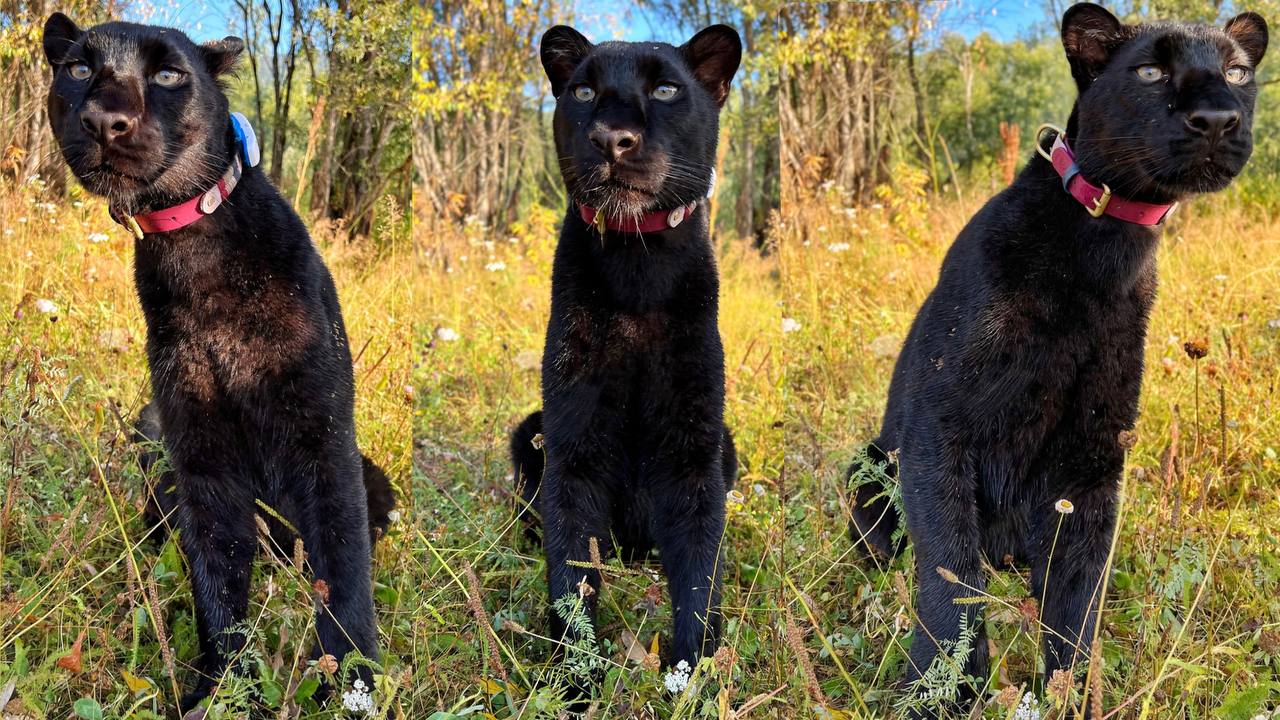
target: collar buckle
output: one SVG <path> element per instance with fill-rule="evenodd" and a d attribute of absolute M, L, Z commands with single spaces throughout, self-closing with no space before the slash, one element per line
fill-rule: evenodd
<path fill-rule="evenodd" d="M 1034 138 L 1036 151 L 1039 155 L 1052 164 L 1053 160 L 1049 152 L 1045 151 L 1041 143 L 1041 139 L 1046 130 L 1050 130 L 1054 131 L 1058 137 L 1065 137 L 1065 129 L 1051 123 L 1042 123 L 1037 129 Z"/>
<path fill-rule="evenodd" d="M 137 240 L 142 240 L 144 237 L 144 233 L 141 227 L 135 218 L 131 215 L 125 215 L 123 221 L 119 221 L 122 225 L 128 229 Z"/>
<path fill-rule="evenodd" d="M 1086 209 L 1093 218 L 1100 218 L 1106 211 L 1112 196 L 1112 192 L 1108 185 L 1104 183 L 1102 184 L 1103 194 L 1095 200 L 1094 207 Z"/>

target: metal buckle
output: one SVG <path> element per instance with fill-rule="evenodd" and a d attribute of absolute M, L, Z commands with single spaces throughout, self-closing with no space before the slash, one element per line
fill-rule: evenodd
<path fill-rule="evenodd" d="M 1097 218 L 1101 217 L 1105 212 L 1109 204 L 1112 194 L 1111 190 L 1108 185 L 1103 183 L 1103 194 L 1096 200 L 1094 208 L 1087 208 L 1087 210 L 1092 217 Z"/>
<path fill-rule="evenodd" d="M 1065 135 L 1065 131 L 1060 127 L 1050 123 L 1042 123 L 1036 130 L 1034 141 L 1036 150 L 1039 155 L 1051 163 L 1053 162 L 1050 154 L 1043 149 L 1040 141 L 1042 136 L 1046 130 L 1054 130 L 1060 137 Z"/>
<path fill-rule="evenodd" d="M 120 223 L 129 230 L 137 240 L 142 240 L 144 237 L 144 232 L 136 220 L 132 215 L 126 215 Z"/>

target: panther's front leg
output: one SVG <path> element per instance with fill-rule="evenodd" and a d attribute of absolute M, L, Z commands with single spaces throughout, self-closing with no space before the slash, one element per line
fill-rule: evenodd
<path fill-rule="evenodd" d="M 903 501 L 908 527 L 914 543 L 918 618 L 911 644 L 907 680 L 917 681 L 927 676 L 934 664 L 958 665 L 963 677 L 957 698 L 964 710 L 985 681 L 988 671 L 988 651 L 981 604 L 969 600 L 985 594 L 986 581 L 982 565 L 982 534 L 977 503 L 976 472 L 962 443 L 947 442 L 954 434 L 943 432 L 936 418 L 916 418 L 907 423 L 900 463 Z M 915 712 L 915 718 L 937 718 L 940 707 Z"/>
<path fill-rule="evenodd" d="M 176 521 L 181 547 L 188 562 L 201 656 L 199 664 L 200 675 L 195 690 L 183 698 L 182 710 L 191 709 L 212 692 L 228 669 L 243 651 L 246 642 L 241 627 L 247 619 L 252 562 L 256 554 L 256 534 L 254 520 L 253 482 L 247 470 L 236 461 L 240 453 L 225 444 L 233 434 L 205 430 L 176 434 L 182 439 L 168 450 L 173 461 L 177 502 Z"/>
<path fill-rule="evenodd" d="M 701 657 L 713 655 L 719 643 L 722 622 L 721 603 L 721 582 L 724 554 L 722 550 L 725 526 L 725 483 L 720 467 L 720 458 L 718 451 L 694 464 L 680 461 L 659 470 L 672 484 L 653 496 L 653 516 L 650 531 L 658 548 L 668 582 L 674 617 L 669 661 L 673 666 L 683 660 L 694 666 Z"/>
<path fill-rule="evenodd" d="M 542 528 L 547 566 L 551 637 L 558 643 L 556 655 L 563 655 L 567 645 L 579 643 L 581 636 L 560 610 L 580 609 L 594 628 L 601 577 L 591 565 L 591 544 L 594 539 L 601 553 L 610 548 L 611 519 L 618 490 L 624 483 L 625 456 L 622 449 L 622 435 L 617 419 L 591 383 L 582 379 L 566 379 L 560 390 L 546 405 L 543 428 L 546 465 L 541 491 Z M 571 605 L 563 608 L 566 597 Z"/>

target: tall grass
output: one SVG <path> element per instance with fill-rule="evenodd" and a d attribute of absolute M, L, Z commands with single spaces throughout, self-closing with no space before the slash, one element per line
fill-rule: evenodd
<path fill-rule="evenodd" d="M 1150 327 L 1137 442 L 1126 465 L 1126 501 L 1101 632 L 1102 705 L 1108 718 L 1270 718 L 1280 703 L 1280 563 L 1276 558 L 1280 517 L 1280 396 L 1280 222 L 1205 200 L 1184 208 L 1165 234 L 1160 255 L 1161 289 Z M 807 648 L 825 658 L 817 664 L 821 688 L 835 707 L 850 708 L 857 717 L 884 717 L 896 700 L 911 627 L 914 585 L 911 554 L 880 567 L 855 557 L 845 533 L 850 499 L 842 474 L 850 459 L 878 430 L 894 358 L 954 236 L 988 196 L 983 193 L 943 200 L 910 191 L 883 191 L 877 206 L 854 209 L 843 206 L 839 189 L 827 187 L 816 197 L 786 207 L 780 239 L 785 314 L 801 325 L 786 343 L 790 357 L 787 412 L 788 544 L 806 548 L 787 569 L 814 619 Z M 1039 693 L 1036 605 L 1025 573 L 991 572 L 987 620 L 993 661 L 982 717 L 1012 718 L 1027 691 Z M 1064 706 L 1081 702 L 1082 682 L 1071 689 L 1049 688 L 1037 707 L 1044 718 L 1069 716 Z"/>
<path fill-rule="evenodd" d="M 174 543 L 140 542 L 145 528 L 140 516 L 146 492 L 128 427 L 150 394 L 145 356 L 145 325 L 132 287 L 132 237 L 110 220 L 102 202 L 74 194 L 64 202 L 47 202 L 37 185 L 0 186 L 0 309 L 0 489 L 0 701 L 4 718 L 151 718 L 173 709 L 177 687 L 190 685 L 196 638 L 189 587 Z M 316 228 L 315 237 L 337 283 L 355 359 L 357 428 L 361 448 L 389 472 L 404 494 L 408 494 L 410 433 L 408 404 L 410 328 L 404 320 L 411 299 L 398 281 L 412 261 L 405 246 L 346 243 L 332 228 Z M 252 705 L 273 715 L 290 704 L 314 718 L 315 701 L 293 702 L 298 687 L 309 688 L 320 672 L 308 662 L 313 608 L 311 583 L 291 563 L 273 558 L 258 561 L 250 611 L 251 653 L 260 669 L 250 682 L 226 681 L 208 717 L 234 717 Z M 386 665 L 397 674 L 407 666 L 395 655 L 412 641 L 397 618 L 402 606 L 388 600 L 404 580 L 395 571 L 411 533 L 400 525 L 380 544 L 376 566 L 384 644 L 393 650 Z"/>
<path fill-rule="evenodd" d="M 694 691 L 673 696 L 664 686 L 667 670 L 654 653 L 672 613 L 658 564 L 606 564 L 597 647 L 570 649 L 572 665 L 605 669 L 594 718 L 891 717 L 903 697 L 899 683 L 913 616 L 911 556 L 879 566 L 855 558 L 846 534 L 849 501 L 841 470 L 877 428 L 894 354 L 952 239 L 984 197 L 939 200 L 911 190 L 884 191 L 877 207 L 845 208 L 835 187 L 788 205 L 775 226 L 775 253 L 763 257 L 739 241 L 720 237 L 721 327 L 727 355 L 728 421 L 736 434 L 743 471 L 728 506 L 725 649 L 693 670 Z M 384 658 L 374 697 L 396 717 L 557 717 L 569 679 L 550 658 L 544 559 L 519 533 L 506 450 L 508 431 L 539 403 L 538 377 L 558 212 L 536 208 L 504 232 L 472 223 L 399 242 L 346 244 L 329 228 L 316 228 L 316 240 L 335 274 L 355 352 L 360 444 L 391 471 L 400 492 L 400 518 L 378 546 L 374 577 Z M 131 242 L 93 199 L 46 204 L 36 188 L 0 187 L 0 302 L 6 308 L 0 358 L 0 701 L 6 718 L 155 717 L 171 709 L 175 685 L 189 684 L 195 639 L 189 591 L 175 546 L 140 543 L 142 486 L 126 426 L 148 396 L 142 324 L 130 278 Z M 1274 712 L 1280 690 L 1280 457 L 1276 388 L 1280 362 L 1280 222 L 1218 208 L 1206 201 L 1182 211 L 1161 248 L 1161 292 L 1152 321 L 1141 418 L 1126 472 L 1127 500 L 1102 627 L 1101 680 L 1107 718 L 1236 718 Z M 340 717 L 341 702 L 319 710 L 307 694 L 326 669 L 307 661 L 314 589 L 289 561 L 264 553 L 257 566 L 249 626 L 255 677 L 224 682 L 210 717 L 239 717 L 249 708 L 271 717 Z M 987 623 L 995 661 L 982 718 L 1014 718 L 1027 692 L 1038 693 L 1041 718 L 1060 717 L 1082 690 L 1037 687 L 1036 604 L 1023 574 L 1001 572 L 989 579 Z M 957 679 L 938 673 L 939 692 Z"/>

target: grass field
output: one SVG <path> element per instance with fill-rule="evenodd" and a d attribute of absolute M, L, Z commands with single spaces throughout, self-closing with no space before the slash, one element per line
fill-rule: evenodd
<path fill-rule="evenodd" d="M 144 324 L 132 286 L 132 237 L 110 220 L 100 201 L 69 198 L 64 204 L 45 203 L 34 187 L 0 186 L 0 223 L 4 252 L 0 254 L 0 307 L 4 307 L 0 346 L 0 489 L 0 712 L 5 720 L 56 718 L 152 718 L 172 709 L 177 685 L 188 686 L 196 642 L 189 586 L 174 543 L 138 545 L 144 489 L 126 427 L 149 396 Z M 406 490 L 409 482 L 409 324 L 403 321 L 411 298 L 399 281 L 413 262 L 407 248 L 338 243 L 336 234 L 319 229 L 314 234 L 336 279 L 356 360 L 357 422 L 361 447 Z M 312 585 L 288 563 L 262 560 L 257 567 L 251 610 L 252 649 L 260 671 L 252 681 L 226 681 L 208 718 L 243 716 L 251 686 L 258 691 L 257 705 L 275 716 L 293 704 L 312 717 L 313 701 L 290 702 L 300 685 L 304 697 L 318 671 L 308 663 L 312 620 Z M 403 543 L 414 535 L 397 526 L 378 548 L 378 591 L 387 646 L 409 652 L 395 592 L 410 579 L 400 574 Z M 392 655 L 388 664 L 394 675 L 408 669 Z"/>
<path fill-rule="evenodd" d="M 1280 461 L 1280 395 L 1280 225 L 1228 205 L 1209 217 L 1210 201 L 1187 207 L 1167 231 L 1160 257 L 1161 290 L 1148 335 L 1147 367 L 1137 445 L 1128 457 L 1125 504 L 1102 634 L 1103 709 L 1114 718 L 1269 718 L 1280 712 Z M 854 451 L 877 433 L 894 357 L 953 237 L 988 195 L 981 191 L 963 200 L 886 193 L 875 207 L 846 209 L 833 192 L 788 207 L 780 240 L 786 314 L 801 326 L 788 336 L 787 473 L 791 489 L 786 508 L 788 543 L 797 559 L 786 570 L 808 607 L 791 597 L 793 614 L 814 617 L 806 639 L 826 701 L 856 717 L 885 717 L 895 704 L 911 625 L 914 584 L 910 554 L 881 569 L 854 557 L 845 530 L 849 507 L 842 473 Z M 982 718 L 1020 718 L 1017 708 L 1037 673 L 1036 614 L 1025 575 L 997 572 L 989 581 L 988 616 L 993 673 Z M 1041 695 L 1038 718 L 1063 717 L 1063 702 L 1081 702 L 1077 688 Z M 1194 361 L 1183 347 L 1189 340 L 1207 344 L 1207 357 Z"/>
<path fill-rule="evenodd" d="M 719 240 L 729 422 L 737 435 L 742 471 L 728 510 L 725 650 L 696 668 L 693 693 L 670 695 L 653 649 L 671 613 L 659 567 L 609 565 L 601 601 L 600 653 L 572 650 L 571 657 L 607 671 L 592 718 L 893 717 L 912 614 L 911 555 L 882 568 L 855 558 L 845 532 L 848 509 L 841 469 L 877 428 L 894 354 L 951 238 L 982 201 L 886 193 L 877 207 L 845 209 L 833 194 L 791 204 L 778 220 L 775 253 L 763 256 L 737 240 Z M 537 210 L 506 234 L 474 225 L 417 235 L 409 246 L 342 243 L 322 227 L 315 233 L 340 289 L 356 360 L 360 443 L 397 478 L 401 516 L 377 548 L 375 576 L 384 661 L 374 697 L 397 718 L 552 718 L 562 712 L 564 677 L 550 659 L 543 557 L 518 531 L 506 446 L 509 429 L 539 403 L 538 377 L 558 212 Z M 0 370 L 3 413 L 0 441 L 0 713 L 9 718 L 152 718 L 166 713 L 196 651 L 189 589 L 174 546 L 138 545 L 143 484 L 124 425 L 148 397 L 142 323 L 130 277 L 132 243 L 95 200 L 45 204 L 32 189 L 0 188 L 0 300 L 7 307 Z M 1280 698 L 1280 398 L 1280 222 L 1205 203 L 1181 213 L 1161 250 L 1162 288 L 1150 331 L 1142 417 L 1126 475 L 1126 502 L 1102 637 L 1101 670 L 1106 717 L 1250 720 L 1273 717 Z M 310 662 L 312 588 L 291 563 L 260 559 L 250 616 L 257 677 L 226 680 L 208 717 L 344 717 L 340 702 L 319 710 L 306 694 L 322 671 Z M 1032 684 L 1037 660 L 1034 611 L 1023 575 L 1000 573 L 991 578 L 988 601 L 994 674 L 980 718 L 1064 717 L 1058 697 L 1079 701 L 1080 689 L 1044 692 Z M 1041 693 L 1039 716 L 1017 713 L 1027 691 Z M 1207 345 L 1207 356 L 1193 360 L 1183 346 Z"/>

